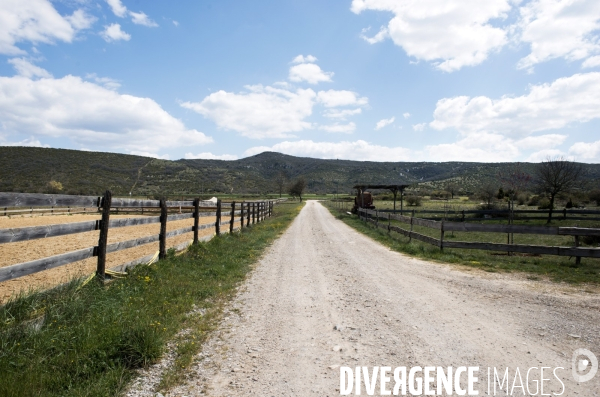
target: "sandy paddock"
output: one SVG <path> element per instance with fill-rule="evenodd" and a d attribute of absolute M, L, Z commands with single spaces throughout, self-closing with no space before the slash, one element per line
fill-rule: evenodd
<path fill-rule="evenodd" d="M 98 230 L 89 232 L 14 243 L 0 244 L 0 267 L 12 265 L 97 245 L 98 239 Z M 88 259 L 30 275 L 0 283 L 0 302 L 4 302 L 10 297 L 23 291 L 51 287 L 67 281 L 73 278 L 90 274 L 95 271 L 97 258 L 93 257 Z M 76 215 L 49 215 L 34 217 L 0 217 L 0 229 L 80 222 L 100 219 L 100 214 L 80 214 Z M 108 243 L 130 240 L 159 233 L 160 223 L 153 224 L 110 229 Z M 110 268 L 156 252 L 158 251 L 158 241 L 149 244 L 108 254 L 106 267 Z M 176 221 L 167 222 L 167 232 L 193 225 L 193 218 Z M 193 232 L 167 239 L 167 248 L 193 239 Z M 214 233 L 214 229 L 209 228 L 199 231 L 200 238 Z M 200 224 L 214 223 L 214 217 L 200 217 Z M 120 218 L 137 217 L 141 215 L 111 215 L 111 219 Z M 223 220 L 228 218 L 224 213 Z"/>

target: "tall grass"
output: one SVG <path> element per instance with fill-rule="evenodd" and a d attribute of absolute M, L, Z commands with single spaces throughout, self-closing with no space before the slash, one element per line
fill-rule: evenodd
<path fill-rule="evenodd" d="M 176 256 L 172 250 L 167 259 L 150 266 L 139 266 L 132 270 L 128 277 L 103 285 L 94 281 L 82 287 L 80 279 L 53 290 L 18 297 L 0 308 L 0 396 L 111 396 L 121 394 L 136 369 L 156 362 L 164 352 L 165 346 L 181 329 L 192 327 L 191 336 L 201 342 L 210 330 L 210 319 L 187 315 L 192 309 L 210 308 L 229 296 L 267 246 L 287 227 L 301 207 L 298 203 L 276 205 L 273 217 L 240 233 L 222 236 L 190 248 L 185 254 Z M 199 344 L 192 342 L 183 357 L 187 363 L 199 348 Z M 177 372 L 171 372 L 171 379 L 177 379 Z"/>

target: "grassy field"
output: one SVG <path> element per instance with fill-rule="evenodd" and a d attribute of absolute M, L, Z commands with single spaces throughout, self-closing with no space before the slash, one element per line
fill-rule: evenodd
<path fill-rule="evenodd" d="M 325 202 L 332 213 L 348 225 L 395 250 L 421 258 L 465 265 L 482 269 L 489 272 L 510 272 L 514 271 L 529 273 L 528 277 L 534 279 L 545 277 L 554 281 L 562 281 L 572 283 L 581 283 L 600 284 L 600 259 L 582 258 L 580 265 L 575 263 L 575 258 L 564 257 L 517 254 L 510 255 L 489 251 L 445 248 L 442 252 L 439 248 L 414 240 L 410 243 L 408 238 L 396 233 L 388 234 L 386 230 L 379 229 L 359 220 L 357 216 L 347 214 L 346 210 L 338 208 L 329 202 Z M 514 244 L 573 246 L 573 237 L 563 236 L 528 235 L 514 234 Z M 507 243 L 507 233 L 481 233 L 447 232 L 444 237 L 446 241 L 474 241 L 500 243 Z M 415 226 L 413 231 L 436 238 L 440 238 L 439 231 L 428 228 Z M 555 221 L 553 225 L 568 226 L 580 225 L 593 222 L 587 221 L 567 221 Z M 407 229 L 409 226 L 392 220 L 391 224 Z M 537 221 L 538 224 L 545 224 L 545 221 Z M 533 220 L 526 224 L 535 224 Z M 485 224 L 494 223 L 490 221 Z"/>
<path fill-rule="evenodd" d="M 301 209 L 298 202 L 275 206 L 273 217 L 240 233 L 222 236 L 192 247 L 180 256 L 171 251 L 168 258 L 151 266 L 139 266 L 131 271 L 128 277 L 103 285 L 93 281 L 83 286 L 80 279 L 57 289 L 23 296 L 0 307 L 0 396 L 112 396 L 121 394 L 137 369 L 158 361 L 169 341 L 176 346 L 175 364 L 162 378 L 162 386 L 165 390 L 180 380 L 220 316 L 222 306 L 229 298 L 267 246 L 284 231 Z M 190 331 L 181 334 L 182 328 Z"/>

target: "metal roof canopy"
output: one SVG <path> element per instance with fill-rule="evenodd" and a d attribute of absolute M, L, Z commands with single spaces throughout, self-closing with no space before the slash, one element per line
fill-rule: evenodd
<path fill-rule="evenodd" d="M 403 210 L 403 202 L 402 198 L 403 196 L 403 192 L 407 186 L 411 185 L 382 185 L 370 184 L 368 185 L 355 185 L 353 188 L 357 189 L 359 194 L 363 192 L 366 189 L 386 189 L 391 191 L 394 195 L 394 213 L 396 209 L 396 196 L 399 191 L 401 195 L 401 213 Z"/>

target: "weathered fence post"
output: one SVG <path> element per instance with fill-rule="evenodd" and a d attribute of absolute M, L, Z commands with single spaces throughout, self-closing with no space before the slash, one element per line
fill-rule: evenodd
<path fill-rule="evenodd" d="M 252 205 L 252 224 L 253 226 L 256 222 L 255 223 L 256 209 L 256 202 L 253 202 Z"/>
<path fill-rule="evenodd" d="M 579 247 L 580 245 L 580 236 L 576 235 L 575 238 L 575 247 Z M 581 262 L 581 258 L 580 256 L 576 256 L 576 264 L 580 264 Z"/>
<path fill-rule="evenodd" d="M 241 202 L 240 205 L 241 212 L 240 221 L 240 230 L 243 229 L 244 225 L 244 202 Z"/>
<path fill-rule="evenodd" d="M 194 199 L 194 237 L 193 244 L 198 244 L 199 240 L 198 241 L 198 237 L 199 229 L 198 231 L 199 225 L 199 204 L 200 200 L 201 199 L 198 198 Z"/>
<path fill-rule="evenodd" d="M 234 225 L 235 209 L 235 201 L 232 201 L 231 206 L 231 216 L 229 229 L 229 233 L 232 234 L 233 232 Z"/>
<path fill-rule="evenodd" d="M 444 222 L 442 219 L 440 227 L 441 232 L 440 239 L 440 247 L 439 247 L 441 251 L 443 251 L 444 233 Z"/>
<path fill-rule="evenodd" d="M 161 212 L 160 217 L 160 223 L 159 244 L 159 259 L 163 259 L 166 258 L 166 237 L 167 221 L 168 211 L 165 199 L 161 199 L 159 203 L 160 203 L 160 208 Z"/>
<path fill-rule="evenodd" d="M 247 220 L 246 225 L 248 228 L 250 224 L 251 214 L 251 204 L 249 201 L 247 204 L 246 202 L 247 212 L 246 216 Z"/>
<path fill-rule="evenodd" d="M 391 231 L 391 214 L 388 213 L 388 233 L 392 232 Z"/>
<path fill-rule="evenodd" d="M 461 222 L 465 222 L 465 212 L 466 211 L 462 210 L 462 217 Z"/>
<path fill-rule="evenodd" d="M 112 193 L 107 190 L 101 200 L 99 207 L 102 206 L 102 217 L 99 223 L 99 231 L 100 229 L 98 244 L 96 251 L 97 259 L 97 268 L 96 275 L 103 281 L 105 277 L 106 255 L 106 250 L 108 238 L 108 234 L 110 215 L 110 211 L 112 200 Z"/>
<path fill-rule="evenodd" d="M 567 216 L 567 210 L 565 207 L 563 210 L 563 220 L 566 220 Z"/>
<path fill-rule="evenodd" d="M 376 221 L 376 228 L 378 228 L 378 224 L 379 220 L 378 210 L 375 211 Z"/>
<path fill-rule="evenodd" d="M 218 198 L 217 203 L 216 219 L 215 228 L 215 232 L 217 236 L 220 235 L 220 231 L 221 215 L 221 200 L 219 199 Z"/>

